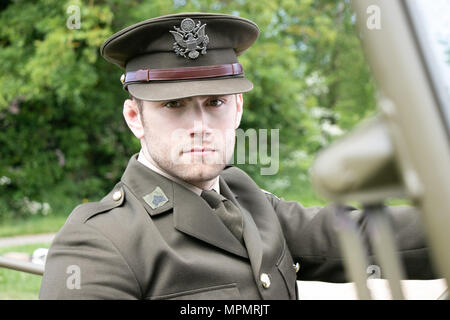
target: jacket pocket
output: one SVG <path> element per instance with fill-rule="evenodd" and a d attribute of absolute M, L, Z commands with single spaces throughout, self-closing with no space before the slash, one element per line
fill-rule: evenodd
<path fill-rule="evenodd" d="M 283 253 L 277 263 L 277 267 L 282 276 L 284 280 L 289 293 L 290 299 L 297 299 L 296 281 L 297 279 L 293 260 L 291 255 L 287 247 L 286 242 L 283 249 Z"/>
<path fill-rule="evenodd" d="M 236 284 L 232 282 L 232 284 L 221 285 L 217 286 L 202 288 L 179 292 L 171 294 L 150 297 L 146 299 L 157 300 L 224 300 L 241 299 L 239 291 Z"/>

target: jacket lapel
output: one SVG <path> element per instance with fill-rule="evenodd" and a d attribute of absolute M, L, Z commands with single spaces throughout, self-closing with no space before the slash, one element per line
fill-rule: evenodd
<path fill-rule="evenodd" d="M 209 206 L 201 197 L 189 190 L 178 184 L 174 183 L 174 224 L 176 229 L 205 242 L 237 255 L 247 258 L 248 256 L 244 247 L 225 226 L 220 219 Z"/>
<path fill-rule="evenodd" d="M 229 252 L 248 259 L 247 252 L 245 248 L 233 235 L 216 215 L 206 202 L 198 195 L 179 184 L 153 171 L 137 161 L 137 157 L 135 154 L 130 160 L 128 165 L 122 177 L 122 181 L 127 185 L 142 204 L 151 217 L 173 210 L 173 216 L 174 226 L 177 230 Z M 164 204 L 156 206 L 148 201 L 152 199 L 152 193 L 158 188 L 162 190 L 165 200 Z M 236 203 L 234 197 L 231 199 Z"/>

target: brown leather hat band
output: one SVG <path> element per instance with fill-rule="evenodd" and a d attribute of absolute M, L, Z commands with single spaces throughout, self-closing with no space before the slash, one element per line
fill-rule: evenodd
<path fill-rule="evenodd" d="M 159 81 L 182 80 L 204 78 L 209 78 L 225 76 L 230 76 L 243 74 L 243 68 L 241 64 L 237 63 L 228 64 L 204 66 L 179 68 L 157 69 L 142 69 L 132 72 L 127 72 L 123 82 L 125 86 L 128 82 L 140 82 Z"/>

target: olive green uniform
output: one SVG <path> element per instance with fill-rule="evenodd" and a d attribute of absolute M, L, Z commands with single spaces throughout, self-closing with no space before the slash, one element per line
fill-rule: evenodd
<path fill-rule="evenodd" d="M 79 205 L 72 213 L 54 240 L 48 254 L 40 295 L 42 299 L 235 299 L 296 299 L 296 279 L 332 281 L 347 281 L 336 235 L 333 207 L 319 208 L 304 208 L 298 203 L 285 201 L 261 190 L 247 174 L 235 167 L 226 167 L 219 176 L 220 193 L 239 207 L 243 217 L 243 245 L 228 229 L 203 198 L 185 187 L 153 171 L 142 164 L 133 155 L 121 180 L 101 202 Z M 152 101 L 163 101 L 196 96 L 227 95 L 251 91 L 253 85 L 244 75 L 244 71 L 237 58 L 255 42 L 260 31 L 254 22 L 239 17 L 221 14 L 197 13 L 183 13 L 148 19 L 119 31 L 106 40 L 100 50 L 105 59 L 123 69 L 122 84 L 135 98 Z M 396 209 L 393 220 L 401 255 L 406 263 L 408 276 L 426 278 L 432 276 L 417 213 L 411 209 Z M 364 232 L 364 220 L 360 225 Z M 353 215 L 358 218 L 356 210 Z"/>
<path fill-rule="evenodd" d="M 71 214 L 63 227 L 55 238 L 49 251 L 40 293 L 40 299 L 296 299 L 296 279 L 339 282 L 347 281 L 335 230 L 333 207 L 319 208 L 305 208 L 296 202 L 285 201 L 261 190 L 247 174 L 233 166 L 226 167 L 219 177 L 221 194 L 235 203 L 241 210 L 244 216 L 244 246 L 237 240 L 214 213 L 203 198 L 186 188 L 151 170 L 138 162 L 135 155 L 131 159 L 120 181 L 108 195 L 99 202 L 79 205 Z M 391 214 L 401 256 L 406 265 L 408 276 L 412 278 L 432 278 L 432 273 L 417 212 L 410 208 L 397 208 Z M 166 198 L 164 204 L 154 209 L 149 204 L 149 197 L 156 188 L 160 188 Z M 72 266 L 76 266 L 79 272 L 79 287 L 68 284 L 74 275 Z M 358 217 L 359 212 L 355 211 L 353 216 Z"/>

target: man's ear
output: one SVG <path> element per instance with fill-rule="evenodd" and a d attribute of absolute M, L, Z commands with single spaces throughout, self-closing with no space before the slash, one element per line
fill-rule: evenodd
<path fill-rule="evenodd" d="M 123 111 L 123 115 L 126 122 L 128 126 L 133 133 L 138 139 L 142 139 L 144 136 L 144 130 L 143 121 L 140 114 L 139 109 L 135 100 L 128 99 L 124 101 Z"/>
<path fill-rule="evenodd" d="M 240 93 L 235 95 L 236 99 L 236 111 L 235 128 L 236 130 L 239 126 L 242 118 L 243 110 L 243 97 L 242 93 Z"/>

